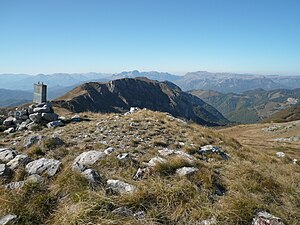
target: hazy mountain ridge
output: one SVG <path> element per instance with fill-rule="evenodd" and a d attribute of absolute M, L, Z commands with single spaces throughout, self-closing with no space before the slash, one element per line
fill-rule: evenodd
<path fill-rule="evenodd" d="M 254 123 L 264 119 L 268 118 L 275 113 L 288 108 L 294 105 L 300 105 L 300 88 L 291 90 L 285 89 L 267 91 L 262 89 L 253 90 L 244 92 L 240 94 L 232 93 L 222 93 L 213 91 L 199 90 L 195 90 L 188 92 L 202 99 L 213 106 L 217 109 L 229 120 L 241 123 Z"/>
<path fill-rule="evenodd" d="M 194 96 L 181 91 L 181 89 L 175 85 L 169 82 L 160 82 L 143 78 L 125 78 L 104 83 L 94 82 L 86 83 L 77 87 L 63 96 L 53 101 L 54 104 L 68 109 L 74 112 L 84 112 L 88 111 L 95 112 L 102 112 L 106 113 L 111 112 L 124 112 L 128 111 L 130 107 L 136 106 L 134 107 L 146 108 L 157 111 L 168 112 L 177 117 L 182 117 L 200 124 L 209 125 L 224 125 L 229 123 L 216 109 Z"/>

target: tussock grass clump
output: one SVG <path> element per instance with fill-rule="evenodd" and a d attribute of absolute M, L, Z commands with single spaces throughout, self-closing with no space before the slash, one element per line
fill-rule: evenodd
<path fill-rule="evenodd" d="M 173 175 L 176 171 L 178 169 L 184 167 L 188 167 L 192 166 L 192 164 L 184 159 L 180 157 L 173 157 L 170 159 L 166 161 L 168 162 L 157 163 L 157 164 L 154 168 L 154 172 L 158 173 L 159 175 L 166 176 Z"/>

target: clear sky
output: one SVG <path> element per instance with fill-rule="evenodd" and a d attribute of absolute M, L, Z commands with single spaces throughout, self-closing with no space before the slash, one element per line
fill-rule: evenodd
<path fill-rule="evenodd" d="M 136 69 L 143 71 L 156 70 L 182 74 L 189 71 L 204 70 L 215 72 L 226 72 L 272 74 L 300 75 L 300 0 L 0 0 L 0 73 L 23 73 L 86 72 L 117 72 Z"/>

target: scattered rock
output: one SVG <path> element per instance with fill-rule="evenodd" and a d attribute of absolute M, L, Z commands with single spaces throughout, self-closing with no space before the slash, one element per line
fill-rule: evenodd
<path fill-rule="evenodd" d="M 17 118 L 15 118 L 11 116 L 9 117 L 3 121 L 3 125 L 7 127 L 15 125 L 16 119 Z"/>
<path fill-rule="evenodd" d="M 211 154 L 216 154 L 220 155 L 223 160 L 227 160 L 229 159 L 229 155 L 225 152 L 219 147 L 210 145 L 207 145 L 200 148 L 199 153 L 202 157 L 203 156 Z"/>
<path fill-rule="evenodd" d="M 9 167 L 6 166 L 6 164 L 0 164 L 0 177 L 9 177 L 10 176 L 12 172 Z"/>
<path fill-rule="evenodd" d="M 117 158 L 122 162 L 124 162 L 130 160 L 130 156 L 129 153 L 122 153 L 118 155 L 117 154 Z"/>
<path fill-rule="evenodd" d="M 176 170 L 176 174 L 180 176 L 185 176 L 189 174 L 195 173 L 195 172 L 199 171 L 199 169 L 195 167 L 184 167 L 180 168 Z"/>
<path fill-rule="evenodd" d="M 199 224 L 200 225 L 213 225 L 217 223 L 217 221 L 215 217 L 213 217 L 213 218 L 201 221 Z"/>
<path fill-rule="evenodd" d="M 81 171 L 81 172 L 88 168 L 88 166 L 90 166 L 97 162 L 100 159 L 106 156 L 106 155 L 104 152 L 100 151 L 87 151 L 89 152 L 84 152 L 77 157 L 75 159 L 72 166 L 73 170 Z"/>
<path fill-rule="evenodd" d="M 29 176 L 28 176 L 25 181 L 27 183 L 40 183 L 44 182 L 44 178 L 41 176 L 37 174 L 33 174 Z"/>
<path fill-rule="evenodd" d="M 20 166 L 24 166 L 30 162 L 31 161 L 30 157 L 29 157 L 25 154 L 22 154 L 18 155 L 13 159 L 7 163 L 7 166 L 12 170 L 14 170 Z"/>
<path fill-rule="evenodd" d="M 138 168 L 137 172 L 136 173 L 133 177 L 134 180 L 141 180 L 145 178 L 147 174 L 151 173 L 150 172 L 150 170 L 147 166 L 146 168 Z"/>
<path fill-rule="evenodd" d="M 124 206 L 117 208 L 112 211 L 112 213 L 122 216 L 129 217 L 127 216 L 132 216 L 133 214 L 132 210 Z"/>
<path fill-rule="evenodd" d="M 123 115 L 127 115 L 132 114 L 141 110 L 140 108 L 136 107 L 130 107 L 130 110 Z"/>
<path fill-rule="evenodd" d="M 24 187 L 25 183 L 24 181 L 19 181 L 17 182 L 12 182 L 10 183 L 5 185 L 5 188 L 8 189 L 12 190 L 19 189 Z"/>
<path fill-rule="evenodd" d="M 13 214 L 10 214 L 6 215 L 1 218 L 0 219 L 0 225 L 7 225 L 12 221 L 17 218 L 17 216 Z"/>
<path fill-rule="evenodd" d="M 129 193 L 133 193 L 136 189 L 136 187 L 132 185 L 122 181 L 118 180 L 107 180 L 107 187 L 112 190 L 112 191 L 120 194 Z"/>
<path fill-rule="evenodd" d="M 56 121 L 54 121 L 47 123 L 47 127 L 50 128 L 54 128 L 60 126 L 64 126 L 64 123 L 62 121 L 58 120 Z"/>
<path fill-rule="evenodd" d="M 263 211 L 264 212 L 258 212 L 256 216 L 253 218 L 252 225 L 284 225 L 281 221 L 281 219 L 277 217 L 276 217 L 271 214 L 267 212 Z"/>
<path fill-rule="evenodd" d="M 15 130 L 15 128 L 11 127 L 7 129 L 2 133 L 8 134 L 13 133 Z"/>
<path fill-rule="evenodd" d="M 92 169 L 86 169 L 86 170 L 82 172 L 83 176 L 92 184 L 100 184 L 102 179 L 101 178 L 101 177 L 98 172 Z"/>
<path fill-rule="evenodd" d="M 31 175 L 32 174 L 41 174 L 45 172 L 49 175 L 47 176 L 54 176 L 57 172 L 61 164 L 61 162 L 57 160 L 53 159 L 40 158 L 40 159 L 33 161 L 27 164 L 25 168 L 26 172 Z"/>
<path fill-rule="evenodd" d="M 35 109 L 34 107 L 33 112 L 38 113 L 51 113 L 51 111 L 52 111 L 50 106 L 46 103 L 41 103 L 44 104 L 39 106 L 39 104 Z"/>
<path fill-rule="evenodd" d="M 82 119 L 81 118 L 79 115 L 74 115 L 71 119 L 72 122 L 81 122 Z"/>
<path fill-rule="evenodd" d="M 133 214 L 133 216 L 137 219 L 144 219 L 146 216 L 146 212 L 144 211 L 139 211 Z"/>
<path fill-rule="evenodd" d="M 293 164 L 297 164 L 298 160 L 297 159 L 293 159 Z"/>
<path fill-rule="evenodd" d="M 23 147 L 25 148 L 29 148 L 35 144 L 36 144 L 41 140 L 42 140 L 43 137 L 40 135 L 36 136 L 27 137 L 24 141 Z"/>
<path fill-rule="evenodd" d="M 112 147 L 110 147 L 106 149 L 105 148 L 104 153 L 108 155 L 114 152 L 116 150 Z"/>
<path fill-rule="evenodd" d="M 165 157 L 167 156 L 176 155 L 183 158 L 184 159 L 190 162 L 192 162 L 197 159 L 191 155 L 180 150 L 175 150 L 164 148 L 166 149 L 160 150 L 158 151 L 160 155 Z"/>
<path fill-rule="evenodd" d="M 8 148 L 0 148 L 0 162 L 6 163 L 13 159 L 15 156 L 16 158 L 17 153 L 16 151 Z"/>
<path fill-rule="evenodd" d="M 152 167 L 156 166 L 156 164 L 161 163 L 167 162 L 166 161 L 166 159 L 159 157 L 155 157 L 151 159 L 150 160 L 148 163 L 146 163 L 147 166 Z"/>
<path fill-rule="evenodd" d="M 283 152 L 277 152 L 276 155 L 278 158 L 281 158 L 285 157 L 285 153 Z"/>

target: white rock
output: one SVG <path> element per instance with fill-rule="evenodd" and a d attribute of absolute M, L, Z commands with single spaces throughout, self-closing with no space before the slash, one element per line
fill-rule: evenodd
<path fill-rule="evenodd" d="M 62 121 L 58 120 L 57 121 L 53 121 L 48 123 L 47 126 L 49 128 L 54 128 L 60 126 L 64 126 L 64 123 Z"/>
<path fill-rule="evenodd" d="M 0 162 L 6 163 L 13 159 L 17 154 L 18 153 L 14 150 L 7 148 L 0 148 Z"/>
<path fill-rule="evenodd" d="M 130 157 L 129 153 L 122 153 L 118 155 L 117 154 L 117 158 L 121 161 L 123 162 L 129 160 L 130 158 Z"/>
<path fill-rule="evenodd" d="M 162 163 L 166 162 L 166 159 L 159 157 L 155 157 L 151 159 L 150 160 L 147 164 L 146 162 L 146 164 L 151 167 L 153 167 L 157 165 L 155 164 Z"/>
<path fill-rule="evenodd" d="M 184 167 L 180 168 L 176 170 L 176 174 L 180 176 L 185 176 L 189 174 L 194 173 L 198 171 L 199 171 L 199 169 L 195 167 Z"/>
<path fill-rule="evenodd" d="M 83 171 L 89 167 L 90 166 L 94 164 L 99 160 L 102 158 L 103 158 L 107 155 L 104 152 L 100 151 L 87 151 L 89 152 L 84 152 L 75 158 L 74 163 L 73 161 L 72 169 L 75 170 L 79 171 Z"/>
<path fill-rule="evenodd" d="M 6 225 L 13 220 L 17 218 L 17 216 L 13 214 L 10 214 L 6 215 L 1 218 L 0 219 L 0 225 Z"/>
<path fill-rule="evenodd" d="M 12 127 L 10 128 L 9 128 L 2 133 L 8 134 L 12 133 L 16 130 Z"/>
<path fill-rule="evenodd" d="M 101 182 L 101 177 L 98 172 L 92 169 L 87 169 L 81 173 L 83 174 L 83 175 L 90 183 L 95 184 L 100 184 Z"/>
<path fill-rule="evenodd" d="M 265 212 L 258 212 L 256 216 L 253 218 L 252 225 L 283 225 L 280 218 L 276 217 L 269 213 Z"/>
<path fill-rule="evenodd" d="M 136 187 L 132 185 L 122 181 L 118 180 L 107 180 L 107 187 L 120 194 L 127 193 L 133 193 L 136 189 Z"/>
<path fill-rule="evenodd" d="M 213 225 L 217 223 L 217 221 L 215 217 L 213 217 L 213 218 L 201 221 L 199 225 Z"/>
<path fill-rule="evenodd" d="M 58 170 L 61 164 L 61 162 L 57 160 L 53 159 L 40 158 L 40 159 L 33 161 L 27 164 L 25 168 L 26 171 L 29 175 L 34 174 L 40 174 L 44 173 L 44 172 L 48 174 L 48 176 L 54 176 Z"/>
<path fill-rule="evenodd" d="M 5 188 L 8 189 L 12 190 L 19 189 L 23 188 L 25 184 L 25 182 L 23 181 L 20 181 L 16 182 L 12 182 L 8 184 L 5 185 Z"/>
<path fill-rule="evenodd" d="M 297 164 L 298 160 L 297 159 L 293 159 L 293 164 Z"/>
<path fill-rule="evenodd" d="M 18 155 L 13 159 L 7 163 L 7 166 L 11 169 L 13 170 L 19 167 L 20 166 L 24 166 L 30 162 L 32 160 L 25 154 L 21 154 L 19 155 Z"/>
<path fill-rule="evenodd" d="M 277 157 L 281 158 L 285 157 L 285 153 L 283 152 L 277 152 L 276 155 Z"/>
<path fill-rule="evenodd" d="M 110 147 L 106 149 L 105 148 L 104 153 L 108 155 L 114 152 L 116 150 L 112 147 Z"/>

